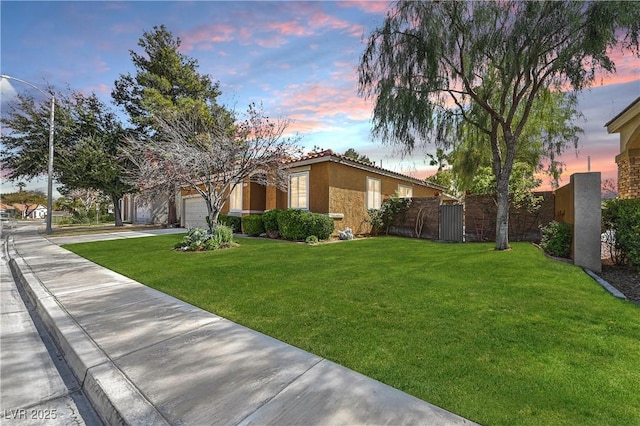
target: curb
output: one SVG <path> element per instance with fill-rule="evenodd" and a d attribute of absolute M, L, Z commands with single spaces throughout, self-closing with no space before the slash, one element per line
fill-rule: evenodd
<path fill-rule="evenodd" d="M 626 296 L 617 289 L 610 284 L 588 268 L 581 268 L 601 286 L 616 298 L 627 301 L 630 300 Z"/>
<path fill-rule="evenodd" d="M 37 277 L 33 274 L 16 249 L 12 237 L 7 246 L 10 270 L 17 281 L 21 284 L 41 321 L 64 357 L 71 370 L 76 377 L 83 391 L 105 424 L 170 425 L 162 415 L 131 382 L 126 376 L 106 355 L 60 305 L 54 296 L 50 294 Z"/>

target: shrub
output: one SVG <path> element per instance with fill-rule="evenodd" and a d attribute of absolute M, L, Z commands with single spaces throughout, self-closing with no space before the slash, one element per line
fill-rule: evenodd
<path fill-rule="evenodd" d="M 258 215 L 250 215 L 242 218 L 242 228 L 245 233 L 250 236 L 258 236 L 265 232 L 262 216 Z"/>
<path fill-rule="evenodd" d="M 618 264 L 630 263 L 636 270 L 640 271 L 640 199 L 612 199 L 606 201 L 603 207 L 602 214 L 602 223 L 603 231 L 613 238 L 609 242 L 614 261 Z"/>
<path fill-rule="evenodd" d="M 319 240 L 317 239 L 319 238 L 314 235 L 310 235 L 312 236 L 308 236 L 305 240 L 306 243 L 312 245 L 317 244 Z"/>
<path fill-rule="evenodd" d="M 209 233 L 208 231 L 201 228 L 193 228 L 188 231 L 181 242 L 174 245 L 174 248 L 187 251 L 213 250 L 231 247 L 235 245 L 233 241 L 233 229 L 223 224 L 218 224 L 213 233 Z"/>
<path fill-rule="evenodd" d="M 403 217 L 411 202 L 411 198 L 401 198 L 394 195 L 383 202 L 379 209 L 368 209 L 367 212 L 369 216 L 368 221 L 372 226 L 372 233 L 377 234 L 384 229 L 385 234 L 388 234 L 390 227 Z"/>
<path fill-rule="evenodd" d="M 219 215 L 218 219 L 218 223 L 221 224 L 225 225 L 232 228 L 234 232 L 240 232 L 242 228 L 241 227 L 241 217 L 239 216 L 223 215 Z"/>
<path fill-rule="evenodd" d="M 316 213 L 306 213 L 303 217 L 306 224 L 305 229 L 307 236 L 312 235 L 317 236 L 318 239 L 323 240 L 328 239 L 334 231 L 335 227 L 333 219 L 325 215 Z"/>
<path fill-rule="evenodd" d="M 262 216 L 264 227 L 266 232 L 273 231 L 279 231 L 278 222 L 278 217 L 282 210 L 270 210 L 265 212 Z"/>
<path fill-rule="evenodd" d="M 305 240 L 308 236 L 315 235 L 319 240 L 327 239 L 334 232 L 334 224 L 333 219 L 321 214 L 315 213 L 311 213 L 300 210 L 289 209 L 280 212 L 277 216 L 279 233 L 281 237 L 290 240 Z"/>
<path fill-rule="evenodd" d="M 570 253 L 572 238 L 572 229 L 570 225 L 564 222 L 552 221 L 548 225 L 541 228 L 542 237 L 541 240 L 540 245 L 545 252 L 553 256 L 568 258 L 570 257 Z"/>

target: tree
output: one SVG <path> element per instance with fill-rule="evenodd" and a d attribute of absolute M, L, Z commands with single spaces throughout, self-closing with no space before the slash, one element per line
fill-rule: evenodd
<path fill-rule="evenodd" d="M 129 159 L 136 164 L 130 179 L 136 184 L 144 196 L 151 197 L 164 193 L 166 187 L 173 184 L 179 187 L 187 187 L 199 194 L 207 204 L 207 222 L 212 233 L 215 228 L 220 211 L 237 185 L 250 181 L 265 185 L 273 185 L 281 189 L 286 188 L 288 183 L 285 161 L 300 153 L 297 147 L 298 137 L 285 137 L 284 133 L 290 124 L 288 120 L 271 121 L 264 113 L 262 108 L 251 105 L 248 109 L 246 118 L 229 128 L 227 114 L 210 117 L 205 117 L 185 111 L 176 111 L 171 114 L 162 114 L 156 117 L 156 125 L 163 138 L 141 139 L 129 136 L 128 146 L 124 151 Z"/>
<path fill-rule="evenodd" d="M 359 93 L 368 98 L 374 98 L 373 133 L 386 142 L 402 144 L 410 152 L 418 142 L 433 139 L 439 146 L 448 147 L 461 130 L 474 131 L 491 145 L 491 167 L 496 180 L 497 208 L 496 250 L 508 249 L 509 182 L 514 163 L 522 151 L 521 139 L 539 96 L 546 92 L 566 90 L 579 91 L 595 82 L 596 71 L 615 72 L 615 65 L 608 52 L 617 45 L 638 52 L 638 35 L 640 31 L 640 9 L 633 3 L 559 1 L 555 2 L 506 1 L 502 2 L 432 2 L 398 1 L 387 15 L 383 25 L 371 34 L 359 67 Z M 545 153 L 562 151 L 565 144 L 554 139 L 550 145 L 543 147 Z M 624 32 L 625 38 L 618 39 L 620 30 Z"/>
<path fill-rule="evenodd" d="M 365 155 L 363 155 L 358 152 L 354 149 L 353 148 L 349 148 L 343 155 L 346 157 L 351 158 L 355 160 L 371 164 L 371 160 Z"/>
<path fill-rule="evenodd" d="M 138 53 L 130 49 L 130 55 L 136 71 L 135 75 L 123 74 L 115 82 L 115 88 L 112 92 L 112 97 L 117 105 L 123 106 L 129 116 L 131 123 L 135 126 L 138 140 L 148 140 L 156 145 L 164 136 L 159 134 L 162 130 L 155 118 L 160 114 L 183 114 L 187 111 L 198 114 L 204 120 L 214 116 L 218 117 L 226 115 L 230 126 L 232 119 L 215 101 L 220 94 L 218 83 L 214 83 L 208 75 L 201 75 L 198 71 L 198 61 L 179 52 L 181 41 L 163 26 L 153 26 L 153 32 L 144 32 L 138 43 L 143 52 Z M 160 199 L 167 199 L 169 204 L 168 222 L 171 224 L 176 222 L 175 195 L 179 188 L 170 179 L 161 179 L 166 185 L 163 194 L 157 194 Z"/>
<path fill-rule="evenodd" d="M 74 189 L 91 189 L 99 191 L 110 197 L 114 206 L 116 227 L 122 225 L 119 209 L 118 200 L 133 188 L 125 183 L 121 178 L 125 164 L 119 157 L 119 148 L 123 141 L 124 132 L 116 116 L 99 100 L 95 94 L 85 95 L 79 92 L 56 93 L 57 104 L 56 112 L 54 169 L 56 179 L 64 185 L 63 191 Z M 50 113 L 47 109 L 37 107 L 33 98 L 20 96 L 7 115 L 2 119 L 2 123 L 10 129 L 9 133 L 2 136 L 2 141 L 8 149 L 3 153 L 2 160 L 10 170 L 9 179 L 30 178 L 46 172 L 47 162 L 40 159 L 48 157 L 48 126 L 43 125 Z"/>

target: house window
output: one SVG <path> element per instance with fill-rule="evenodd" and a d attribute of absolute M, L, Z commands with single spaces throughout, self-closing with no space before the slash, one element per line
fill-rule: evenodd
<path fill-rule="evenodd" d="M 410 186 L 402 185 L 398 185 L 398 188 L 397 193 L 399 198 L 411 198 L 412 196 L 412 187 Z"/>
<path fill-rule="evenodd" d="M 242 200 L 243 184 L 239 182 L 233 189 L 230 195 L 230 203 L 229 212 L 242 212 Z"/>
<path fill-rule="evenodd" d="M 289 188 L 289 207 L 295 209 L 301 209 L 308 210 L 309 202 L 309 172 L 303 172 L 301 173 L 295 173 L 290 175 Z"/>
<path fill-rule="evenodd" d="M 366 184 L 367 209 L 379 209 L 381 205 L 382 200 L 381 191 L 381 180 L 367 177 Z"/>

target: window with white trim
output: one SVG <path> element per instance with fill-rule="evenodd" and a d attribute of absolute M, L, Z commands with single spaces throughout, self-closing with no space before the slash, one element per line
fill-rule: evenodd
<path fill-rule="evenodd" d="M 399 184 L 398 187 L 397 194 L 399 198 L 411 198 L 412 196 L 412 188 L 411 186 L 403 185 Z"/>
<path fill-rule="evenodd" d="M 238 183 L 231 192 L 229 202 L 230 202 L 229 207 L 229 212 L 242 212 L 242 199 L 243 185 L 242 183 Z"/>
<path fill-rule="evenodd" d="M 380 209 L 382 201 L 381 188 L 381 180 L 367 177 L 366 180 L 366 189 L 367 209 Z"/>
<path fill-rule="evenodd" d="M 309 206 L 309 172 L 303 172 L 299 173 L 290 174 L 289 185 L 289 208 L 298 209 L 308 210 Z"/>

